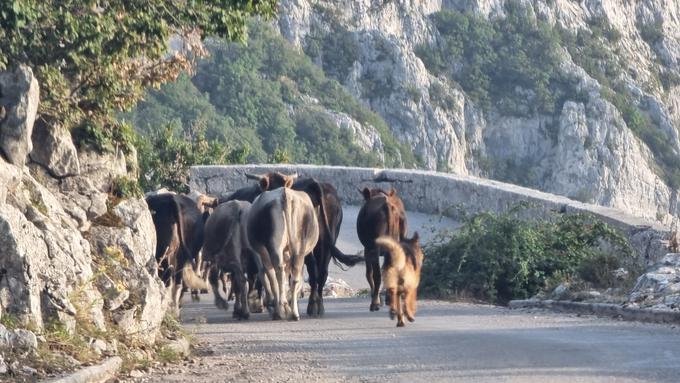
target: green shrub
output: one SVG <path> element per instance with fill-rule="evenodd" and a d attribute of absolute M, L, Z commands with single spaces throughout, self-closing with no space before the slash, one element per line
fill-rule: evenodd
<path fill-rule="evenodd" d="M 445 237 L 426 247 L 421 286 L 421 291 L 427 295 L 439 297 L 466 296 L 495 303 L 505 303 L 512 299 L 528 298 L 534 295 L 546 286 L 546 282 L 558 276 L 565 278 L 577 277 L 580 272 L 595 283 L 606 282 L 602 270 L 619 265 L 610 261 L 617 255 L 622 261 L 632 261 L 632 251 L 626 240 L 618 232 L 594 217 L 582 214 L 572 215 L 561 214 L 550 219 L 524 220 L 519 218 L 522 208 L 519 207 L 500 215 L 484 213 L 465 218 L 463 227 L 455 234 Z M 609 262 L 604 266 L 595 268 L 585 266 L 593 260 Z"/>
<path fill-rule="evenodd" d="M 114 197 L 123 199 L 130 198 L 138 198 L 142 196 L 142 191 L 137 180 L 128 178 L 128 177 L 121 176 L 115 178 L 112 182 L 111 189 L 111 193 Z"/>
<path fill-rule="evenodd" d="M 559 34 L 545 22 L 532 17 L 526 8 L 510 1 L 506 6 L 506 17 L 489 21 L 477 15 L 446 10 L 433 14 L 433 20 L 441 38 L 436 46 L 423 45 L 416 48 L 416 53 L 434 75 L 445 74 L 461 85 L 466 94 L 486 109 L 493 103 L 501 107 L 503 114 L 524 114 L 525 109 L 549 113 L 555 111 L 556 95 L 564 91 L 564 86 L 557 86 L 560 79 L 558 71 L 559 61 Z M 518 94 L 522 89 L 531 91 L 525 94 Z"/>

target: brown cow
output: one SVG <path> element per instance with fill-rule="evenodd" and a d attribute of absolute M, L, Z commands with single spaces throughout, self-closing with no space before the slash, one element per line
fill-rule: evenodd
<path fill-rule="evenodd" d="M 402 240 L 407 230 L 406 216 L 403 203 L 397 195 L 396 190 L 392 189 L 388 192 L 381 189 L 372 189 L 366 188 L 362 191 L 365 201 L 359 212 L 357 220 L 357 234 L 364 248 L 364 253 L 366 264 L 366 275 L 371 291 L 371 297 L 370 312 L 379 310 L 381 303 L 379 295 L 381 280 L 379 259 L 382 250 L 376 245 L 375 240 L 382 236 L 388 236 L 397 241 Z"/>
<path fill-rule="evenodd" d="M 417 290 L 419 284 L 421 271 L 424 255 L 420 246 L 418 233 L 416 231 L 411 239 L 405 239 L 399 242 L 388 236 L 379 237 L 375 243 L 386 250 L 382 274 L 385 284 L 387 299 L 390 305 L 390 318 L 394 320 L 395 314 L 398 318 L 397 327 L 404 327 L 403 315 L 411 322 L 415 321 Z"/>

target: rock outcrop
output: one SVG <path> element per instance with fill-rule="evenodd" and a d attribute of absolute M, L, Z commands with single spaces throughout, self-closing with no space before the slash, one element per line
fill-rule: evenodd
<path fill-rule="evenodd" d="M 50 126 L 42 121 L 33 128 L 38 98 L 36 82 L 28 68 L 21 67 L 14 72 L 0 72 L 0 106 L 8 112 L 0 127 L 0 212 L 0 320 L 14 326 L 31 328 L 40 334 L 48 334 L 54 326 L 80 336 L 90 336 L 91 349 L 98 355 L 116 353 L 116 345 L 93 337 L 98 334 L 107 339 L 118 333 L 126 333 L 126 339 L 141 345 L 153 345 L 159 335 L 167 306 L 166 289 L 158 277 L 154 258 L 155 230 L 146 202 L 142 199 L 132 198 L 120 200 L 109 195 L 113 181 L 119 177 L 129 177 L 127 168 L 135 168 L 136 164 L 122 152 L 102 154 L 89 150 L 77 151 L 68 132 L 57 126 Z M 0 372 L 13 369 L 8 361 L 20 353 L 36 351 L 37 343 L 35 334 L 19 329 L 10 329 L 0 326 Z M 25 165 L 30 152 L 31 162 Z"/>
<path fill-rule="evenodd" d="M 282 0 L 277 24 L 282 35 L 338 80 L 354 95 L 381 115 L 399 140 L 409 144 L 428 168 L 503 180 L 589 202 L 622 209 L 632 214 L 669 223 L 677 209 L 677 194 L 668 179 L 658 174 L 658 157 L 665 155 L 652 151 L 622 118 L 623 112 L 602 96 L 603 82 L 593 78 L 563 48 L 559 73 L 577 87 L 576 95 L 561 101 L 552 115 L 518 108 L 510 114 L 493 104 L 487 111 L 456 83 L 444 77 L 431 74 L 416 53 L 419 46 L 440 44 L 441 37 L 430 16 L 442 10 L 457 10 L 492 20 L 505 17 L 508 0 L 442 1 L 379 1 L 373 0 L 339 1 Z M 604 25 L 612 28 L 617 37 L 610 45 L 622 69 L 619 79 L 632 96 L 630 103 L 648 116 L 653 127 L 678 157 L 680 150 L 677 128 L 680 123 L 680 81 L 668 81 L 661 87 L 660 78 L 680 78 L 680 22 L 678 1 L 647 0 L 623 4 L 612 0 L 580 2 L 536 0 L 520 2 L 534 18 L 545 21 L 554 28 L 591 32 Z M 321 43 L 327 40 L 335 42 L 327 46 Z"/>
<path fill-rule="evenodd" d="M 646 273 L 639 277 L 635 286 L 629 297 L 628 307 L 680 311 L 680 254 L 674 253 L 669 253 L 657 263 L 648 269 Z"/>
<path fill-rule="evenodd" d="M 0 151 L 8 162 L 18 166 L 23 166 L 32 148 L 32 142 L 31 138 L 33 126 L 36 117 L 39 100 L 39 85 L 30 68 L 25 66 L 19 66 L 14 70 L 0 73 L 0 103 L 2 107 L 4 116 L 0 116 Z"/>

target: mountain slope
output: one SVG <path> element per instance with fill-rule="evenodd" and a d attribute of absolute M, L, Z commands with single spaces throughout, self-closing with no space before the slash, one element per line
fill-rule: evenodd
<path fill-rule="evenodd" d="M 300 163 L 401 167 L 415 167 L 417 162 L 410 150 L 395 140 L 382 118 L 358 102 L 336 81 L 328 78 L 304 55 L 298 52 L 268 24 L 253 20 L 249 25 L 248 45 L 224 43 L 213 41 L 207 45 L 212 55 L 199 63 L 193 77 L 181 76 L 176 83 L 164 85 L 160 90 L 150 92 L 144 101 L 139 103 L 134 111 L 125 116 L 143 134 L 148 134 L 167 124 L 174 126 L 177 135 L 187 134 L 199 128 L 204 129 L 207 139 L 223 141 L 231 148 L 247 148 L 248 162 L 259 162 L 287 160 Z"/>
<path fill-rule="evenodd" d="M 648 0 L 638 2 L 542 0 L 530 1 L 427 1 L 411 2 L 364 0 L 323 1 L 285 0 L 281 2 L 278 24 L 281 34 L 354 95 L 380 114 L 399 140 L 410 143 L 426 167 L 508 181 L 594 203 L 621 208 L 634 214 L 667 222 L 677 209 L 676 189 L 680 181 L 680 142 L 677 129 L 680 121 L 680 2 Z"/>

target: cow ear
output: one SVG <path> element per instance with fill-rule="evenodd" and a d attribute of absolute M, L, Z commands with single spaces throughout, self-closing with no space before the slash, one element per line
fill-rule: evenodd
<path fill-rule="evenodd" d="M 371 193 L 369 188 L 367 187 L 366 187 L 361 191 L 363 195 L 365 200 L 369 200 L 371 197 Z"/>
<path fill-rule="evenodd" d="M 264 176 L 260 178 L 259 183 L 260 187 L 262 191 L 267 191 L 270 183 L 269 182 L 269 178 L 268 176 Z"/>
<path fill-rule="evenodd" d="M 287 188 L 291 188 L 294 182 L 295 178 L 288 176 L 285 177 L 285 182 L 284 187 Z"/>
<path fill-rule="evenodd" d="M 392 187 L 388 193 L 388 196 L 395 196 L 397 192 L 396 193 L 396 189 L 393 188 Z"/>

